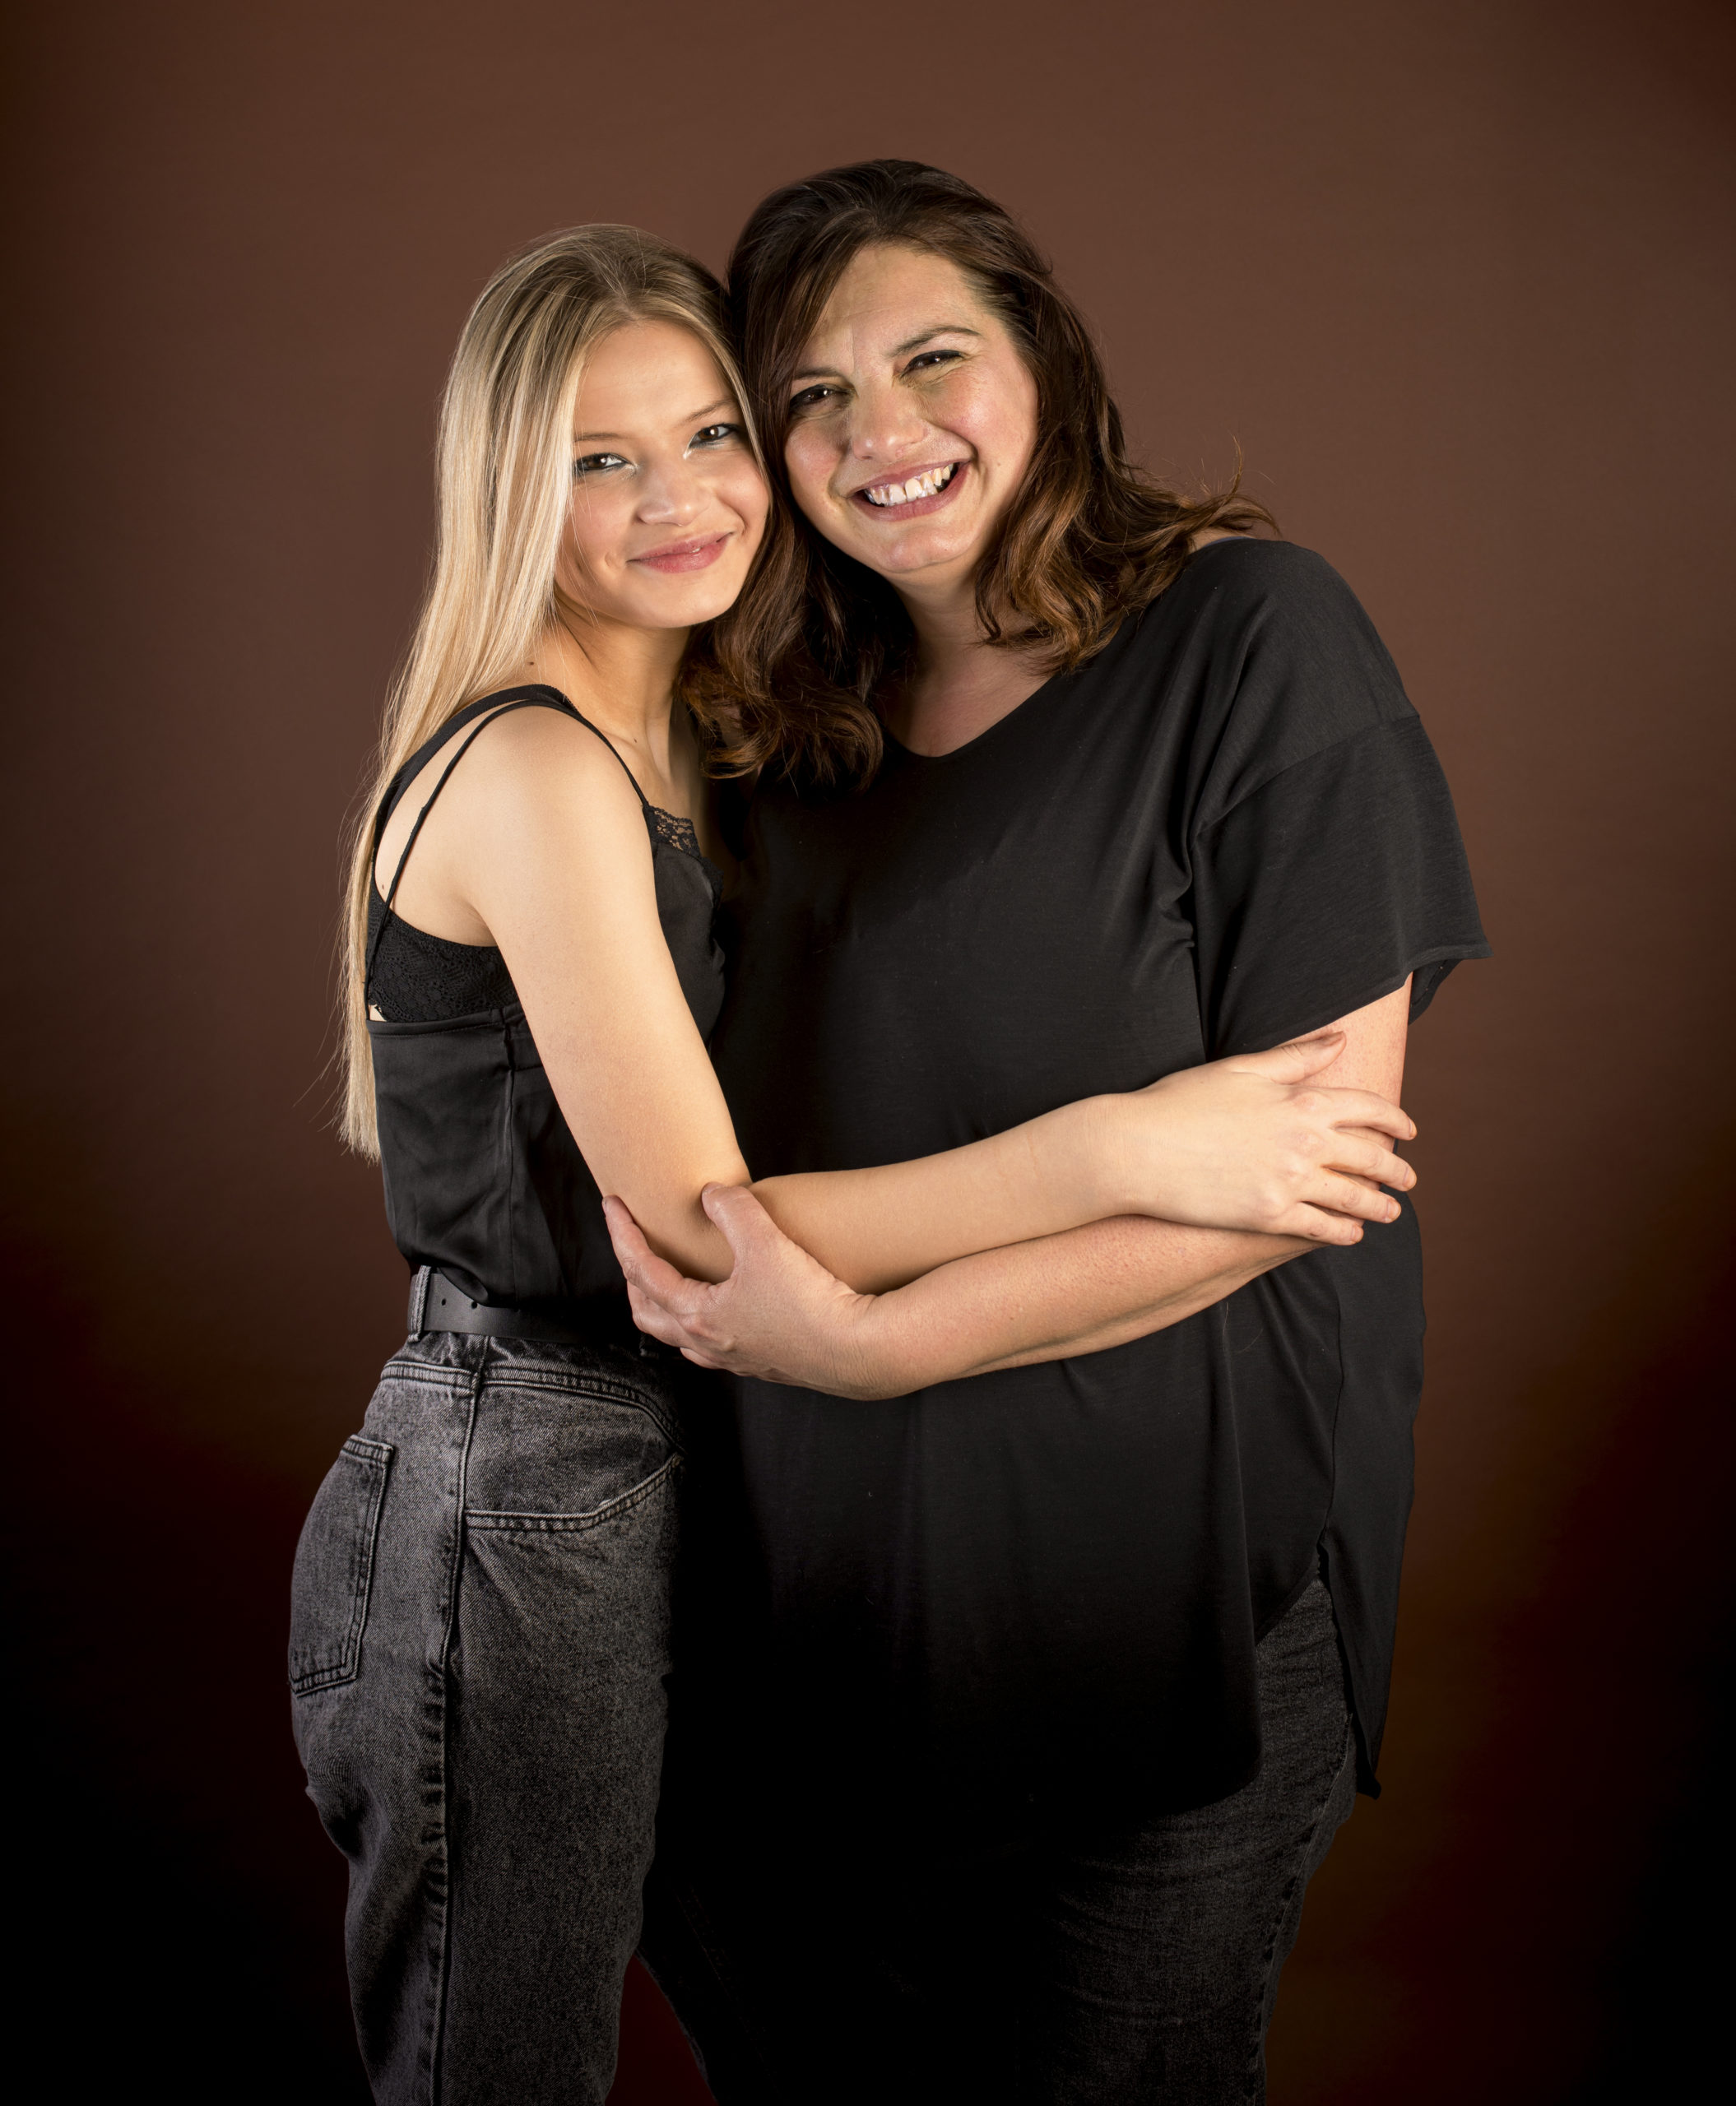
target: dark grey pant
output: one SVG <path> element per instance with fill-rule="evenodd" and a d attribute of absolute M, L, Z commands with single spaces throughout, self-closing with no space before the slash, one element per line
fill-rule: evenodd
<path fill-rule="evenodd" d="M 1042 1843 L 998 1862 L 944 1870 L 896 1849 L 846 1874 L 826 1835 L 752 1838 L 759 1854 L 661 1860 L 653 1876 L 643 1951 L 699 2048 L 722 2106 L 1246 2106 L 1265 2099 L 1264 2043 L 1281 1969 L 1298 1934 L 1305 1888 L 1353 1802 L 1355 1764 L 1331 1602 L 1317 1580 L 1256 1649 L 1265 1759 L 1254 1782 L 1218 1803 L 1114 1830 L 1093 1830 L 1086 1807 Z"/>
<path fill-rule="evenodd" d="M 431 1334 L 413 1340 L 387 1366 L 360 1435 L 347 1442 L 314 1501 L 295 1558 L 290 1663 L 296 1738 L 321 1820 L 351 1865 L 346 1943 L 356 2024 L 367 2072 L 381 2106 L 601 2106 L 614 2076 L 621 1978 L 639 1932 L 643 1882 L 652 1854 L 666 1709 L 670 1598 L 681 1455 L 676 1410 L 657 1364 L 622 1352 Z"/>

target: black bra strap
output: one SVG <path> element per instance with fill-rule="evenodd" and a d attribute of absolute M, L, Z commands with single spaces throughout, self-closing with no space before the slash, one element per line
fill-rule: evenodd
<path fill-rule="evenodd" d="M 497 719 L 522 707 L 538 707 L 558 709 L 593 733 L 620 763 L 644 810 L 652 809 L 630 768 L 606 735 L 553 688 L 538 686 L 505 690 L 473 706 L 480 710 L 490 703 L 503 704 L 489 711 L 460 743 L 417 814 L 383 899 L 385 910 L 364 962 L 364 990 L 370 981 L 379 943 L 395 911 L 395 900 L 409 857 L 431 809 L 471 745 Z M 397 795 L 389 795 L 383 802 L 374 826 L 374 861 L 377 861 L 379 841 L 387 820 L 396 806 Z M 370 883 L 378 888 L 378 878 L 370 862 Z"/>

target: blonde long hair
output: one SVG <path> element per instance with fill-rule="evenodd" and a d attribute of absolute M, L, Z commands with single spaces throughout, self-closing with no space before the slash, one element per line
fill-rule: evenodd
<path fill-rule="evenodd" d="M 432 575 L 415 632 L 387 702 L 377 766 L 354 836 L 343 939 L 345 1085 L 339 1130 L 351 1148 L 377 1157 L 378 1135 L 364 977 L 377 813 L 392 779 L 409 758 L 466 703 L 515 681 L 555 613 L 555 569 L 570 508 L 572 418 L 587 355 L 623 323 L 660 318 L 690 329 L 716 356 L 746 414 L 747 400 L 728 341 L 722 288 L 702 265 L 653 236 L 629 226 L 600 225 L 565 230 L 512 257 L 485 286 L 462 330 L 443 395 L 438 447 L 438 531 Z"/>

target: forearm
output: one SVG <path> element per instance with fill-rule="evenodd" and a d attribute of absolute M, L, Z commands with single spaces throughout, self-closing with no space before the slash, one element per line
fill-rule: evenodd
<path fill-rule="evenodd" d="M 1358 1234 L 1355 1219 L 1389 1219 L 1382 1183 L 1409 1184 L 1410 1172 L 1391 1152 L 1390 1142 L 1415 1130 L 1395 1104 L 1402 1069 L 1407 988 L 1401 988 L 1334 1026 L 1334 1055 L 1294 1046 L 1176 1071 L 1143 1089 L 1084 1099 L 980 1142 L 924 1158 L 863 1170 L 767 1179 L 750 1188 L 783 1232 L 858 1292 L 886 1293 L 949 1263 L 1125 1216 L 1253 1234 L 1344 1242 Z"/>
<path fill-rule="evenodd" d="M 1104 1349 L 1167 1327 L 1222 1300 L 1252 1279 L 1316 1246 L 1299 1239 L 1193 1228 L 1135 1216 L 1101 1222 L 1062 1235 L 987 1252 L 950 1263 L 902 1289 L 879 1297 L 863 1310 L 858 1342 L 860 1395 L 886 1396 L 971 1375 Z"/>
<path fill-rule="evenodd" d="M 750 1188 L 785 1235 L 815 1256 L 834 1276 L 861 1292 L 882 1294 L 968 1255 L 1056 1236 L 1116 1213 L 1129 1202 L 1113 1177 L 1115 1100 L 1099 1097 L 1067 1106 L 1000 1134 L 928 1157 L 854 1171 L 799 1174 L 759 1181 Z"/>

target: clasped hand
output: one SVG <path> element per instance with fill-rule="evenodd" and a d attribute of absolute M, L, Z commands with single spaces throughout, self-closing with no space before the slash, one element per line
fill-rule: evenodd
<path fill-rule="evenodd" d="M 1144 1214 L 1183 1225 L 1344 1246 L 1360 1241 L 1365 1222 L 1390 1222 L 1400 1210 L 1382 1186 L 1405 1191 L 1416 1183 L 1414 1170 L 1393 1152 L 1393 1140 L 1413 1139 L 1417 1129 L 1404 1111 L 1372 1092 L 1325 1087 L 1312 1079 L 1343 1050 L 1343 1034 L 1334 1030 L 1258 1055 L 1233 1056 L 1170 1075 L 1142 1090 L 1098 1099 L 1105 1215 Z M 704 1211 L 727 1241 L 734 1264 L 717 1285 L 688 1278 L 655 1253 L 618 1197 L 603 1202 L 636 1325 L 701 1366 L 860 1399 L 899 1394 L 882 1306 L 894 1298 L 856 1292 L 786 1236 L 745 1187 L 710 1185 L 701 1196 Z"/>
<path fill-rule="evenodd" d="M 1416 1181 L 1413 1169 L 1394 1152 L 1393 1141 L 1414 1139 L 1415 1125 L 1400 1107 L 1370 1090 L 1325 1087 L 1311 1079 L 1339 1056 L 1344 1035 L 1335 1029 L 1255 1055 L 1232 1056 L 1171 1074 L 1140 1091 L 1098 1101 L 1127 1133 L 1118 1211 L 1141 1213 L 1193 1227 L 1247 1231 L 1344 1246 L 1359 1241 L 1362 1222 L 1390 1222 L 1399 1214 L 1399 1204 L 1380 1188 L 1409 1190 Z"/>

